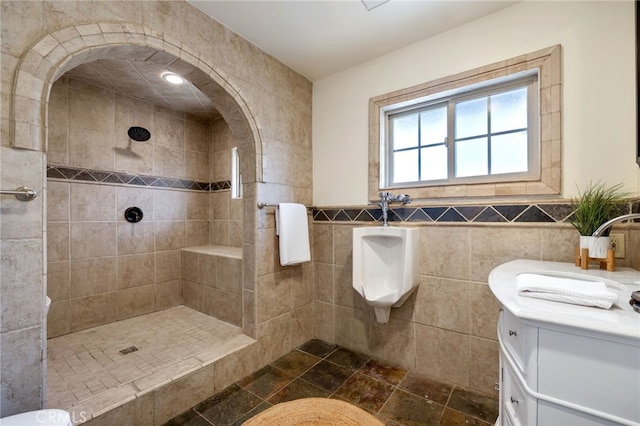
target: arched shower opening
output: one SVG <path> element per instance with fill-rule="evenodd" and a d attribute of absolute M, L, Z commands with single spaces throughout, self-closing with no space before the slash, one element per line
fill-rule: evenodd
<path fill-rule="evenodd" d="M 186 173 L 169 176 L 144 166 L 145 155 L 162 156 L 166 171 L 172 166 L 172 140 L 152 151 L 153 136 L 172 131 L 171 126 L 154 130 L 157 117 L 168 116 L 167 123 L 182 124 L 194 134 L 209 135 L 214 144 L 216 136 L 237 142 L 245 194 L 255 194 L 255 182 L 261 179 L 261 147 L 256 126 L 242 97 L 215 71 L 187 51 L 148 35 L 154 32 L 141 28 L 137 35 L 119 25 L 109 24 L 109 39 L 86 37 L 87 28 L 71 28 L 46 36 L 25 57 L 18 71 L 13 112 L 15 137 L 34 124 L 29 117 L 21 116 L 23 102 L 40 102 L 49 122 L 43 124 L 48 133 L 29 140 L 13 137 L 16 147 L 47 150 L 63 146 L 56 137 L 67 138 L 66 152 L 50 153 L 57 160 L 47 165 L 48 224 L 49 280 L 59 280 L 68 284 L 57 292 L 67 294 L 67 299 L 54 295 L 50 318 L 69 322 L 50 343 L 58 349 L 48 362 L 47 406 L 67 409 L 79 419 L 103 413 L 135 397 L 140 398 L 170 382 L 199 375 L 213 375 L 213 366 L 227 354 L 250 345 L 255 332 L 253 245 L 256 232 L 244 232 L 245 223 L 255 227 L 254 218 L 243 218 L 240 228 L 233 247 L 220 240 L 212 250 L 212 228 L 217 226 L 215 212 L 228 189 L 226 180 L 207 179 Z M 65 73 L 79 65 L 98 60 L 148 61 L 154 58 L 162 60 L 166 68 L 176 70 L 213 103 L 222 118 L 206 124 L 118 93 L 114 94 L 65 77 Z M 91 101 L 101 97 L 111 98 L 120 116 L 113 121 L 114 146 L 97 145 L 85 150 L 80 144 L 102 138 L 96 127 L 108 128 L 99 120 L 104 109 Z M 168 352 L 179 352 L 200 339 L 209 342 L 207 348 L 175 361 L 156 350 L 163 345 Z M 131 142 L 130 127 L 140 127 L 150 132 L 148 142 Z M 255 198 L 232 201 L 240 213 L 254 212 Z M 71 103 L 78 113 L 84 108 L 91 125 L 74 126 Z M 71 374 L 93 370 L 101 372 L 80 382 L 65 380 Z M 116 346 L 102 342 L 103 336 L 117 333 L 122 327 L 126 329 Z M 192 162 L 203 164 L 198 155 L 213 157 L 216 152 L 191 150 Z M 155 356 L 127 364 L 127 357 L 138 357 L 151 347 Z M 90 289 L 82 286 L 101 277 L 115 279 L 116 285 L 100 281 Z M 235 313 L 224 309 L 224 294 L 235 301 Z M 216 320 L 212 323 L 200 313 L 217 314 L 232 325 Z M 144 270 L 154 272 L 153 284 L 137 286 L 139 280 L 150 280 Z M 67 123 L 57 127 L 54 120 L 66 113 Z M 178 336 L 165 334 L 178 324 L 187 326 L 177 330 Z M 85 352 L 70 353 L 68 348 L 82 346 Z M 162 344 L 151 342 L 149 335 L 157 335 Z M 34 66 L 34 56 L 42 56 L 38 67 Z M 127 170 L 127 164 L 140 166 L 139 170 Z M 178 252 L 180 277 L 175 274 Z M 158 274 L 168 278 L 165 282 L 155 280 Z M 68 134 L 55 133 L 64 126 Z M 188 249 L 190 240 L 199 248 Z M 91 327 L 100 325 L 102 335 Z M 114 366 L 112 375 L 104 365 Z M 183 301 L 195 309 L 181 307 Z M 141 364 L 151 366 L 147 374 Z M 153 306 L 143 302 L 153 299 Z M 201 139 L 194 144 L 202 147 Z"/>

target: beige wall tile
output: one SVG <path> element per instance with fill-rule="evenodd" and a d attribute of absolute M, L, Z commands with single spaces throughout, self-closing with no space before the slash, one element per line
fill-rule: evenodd
<path fill-rule="evenodd" d="M 216 289 L 212 287 L 205 286 L 199 285 L 200 289 L 201 299 L 198 305 L 198 310 L 207 315 L 211 316 L 216 317 L 219 304 L 218 297 L 218 293 Z"/>
<path fill-rule="evenodd" d="M 120 320 L 147 313 L 153 312 L 155 309 L 155 294 L 156 292 L 155 285 L 147 285 L 145 286 L 135 287 L 118 291 L 116 294 L 117 312 L 117 319 Z"/>
<path fill-rule="evenodd" d="M 428 275 L 460 279 L 470 279 L 471 239 L 470 229 L 466 228 L 447 227 L 422 227 L 420 233 L 420 256 L 421 274 Z"/>
<path fill-rule="evenodd" d="M 71 332 L 70 309 L 70 303 L 68 299 L 57 302 L 52 302 L 47 318 L 47 338 L 52 338 L 67 334 Z"/>
<path fill-rule="evenodd" d="M 70 305 L 71 325 L 71 332 L 85 329 L 113 322 L 117 319 L 117 304 L 116 293 L 105 293 L 77 299 Z"/>
<path fill-rule="evenodd" d="M 229 232 L 229 221 L 210 221 L 210 244 L 217 245 L 228 246 L 230 245 Z"/>
<path fill-rule="evenodd" d="M 182 277 L 181 254 L 180 250 L 172 250 L 174 251 L 158 252 L 155 253 L 155 272 L 156 282 L 160 283 L 167 281 L 178 280 Z"/>
<path fill-rule="evenodd" d="M 2 303 L 0 307 L 0 328 L 2 333 L 10 332 L 27 328 L 39 327 L 42 319 L 42 302 L 44 298 L 44 286 L 42 272 L 43 245 L 41 240 L 23 239 L 25 240 L 0 240 L 0 253 L 2 268 L 0 272 L 0 290 L 2 294 Z"/>
<path fill-rule="evenodd" d="M 181 279 L 171 280 L 172 281 L 158 282 L 156 285 L 156 308 L 158 310 L 181 305 L 183 300 L 182 297 L 182 283 Z"/>
<path fill-rule="evenodd" d="M 470 296 L 469 311 L 472 319 L 471 324 L 471 335 L 478 336 L 497 341 L 497 334 L 496 327 L 498 320 L 500 304 L 491 291 L 488 285 L 484 283 L 469 283 L 467 290 Z"/>
<path fill-rule="evenodd" d="M 314 269 L 312 265 L 298 265 L 291 268 L 291 281 L 292 303 L 292 308 L 298 308 L 313 303 L 313 271 Z"/>
<path fill-rule="evenodd" d="M 219 290 L 215 290 L 216 298 L 216 306 L 214 310 L 214 316 L 221 320 L 237 326 L 242 326 L 242 310 L 243 308 L 241 295 Z"/>
<path fill-rule="evenodd" d="M 186 177 L 185 153 L 181 147 L 154 145 L 154 163 L 153 174 L 159 176 L 168 176 L 180 178 Z"/>
<path fill-rule="evenodd" d="M 162 220 L 186 220 L 186 203 L 187 193 L 181 191 L 163 190 L 155 191 L 155 219 L 159 221 Z"/>
<path fill-rule="evenodd" d="M 42 348 L 41 331 L 40 327 L 33 327 L 0 335 L 0 344 L 4 349 L 3 354 L 3 361 L 0 367 L 3 383 L 11 383 L 11 393 L 3 392 L 0 401 L 3 413 L 16 414 L 25 410 L 37 410 L 41 408 L 43 367 L 41 360 Z"/>
<path fill-rule="evenodd" d="M 71 186 L 70 195 L 70 203 L 71 215 L 70 220 L 75 222 L 82 221 L 98 222 L 103 221 L 112 221 L 116 220 L 115 211 L 116 208 L 115 197 L 116 188 L 112 186 L 84 184 L 79 184 L 75 183 Z"/>
<path fill-rule="evenodd" d="M 218 283 L 218 264 L 220 257 L 204 254 L 198 254 L 198 268 L 197 266 L 198 275 L 197 282 L 202 285 L 207 287 L 216 288 Z"/>
<path fill-rule="evenodd" d="M 44 159 L 42 153 L 33 151 L 7 148 L 3 146 L 0 150 L 0 157 L 5 166 L 0 169 L 0 180 L 2 184 L 2 189 L 13 190 L 24 185 L 31 187 L 40 195 L 43 191 L 42 175 L 44 168 Z M 29 238 L 38 239 L 42 238 L 43 222 L 43 206 L 41 202 L 42 198 L 36 198 L 36 202 L 23 202 L 12 196 L 2 196 L 0 203 L 2 214 L 2 226 L 0 230 L 0 234 L 3 239 L 16 239 Z M 16 140 L 21 136 L 17 135 Z"/>
<path fill-rule="evenodd" d="M 143 213 L 143 217 L 142 221 L 145 223 L 151 222 L 155 219 L 154 198 L 155 190 L 146 188 L 116 187 L 116 199 L 117 203 L 116 210 L 116 219 L 121 222 L 126 222 L 124 215 L 125 210 L 130 207 L 137 207 L 141 209 Z M 133 225 L 138 226 L 143 223 L 138 223 Z"/>
<path fill-rule="evenodd" d="M 154 424 L 163 424 L 178 415 L 204 400 L 215 393 L 215 363 L 204 367 L 189 375 L 159 389 L 154 395 Z"/>
<path fill-rule="evenodd" d="M 116 256 L 116 222 L 74 222 L 71 224 L 70 241 L 71 260 L 94 257 Z"/>
<path fill-rule="evenodd" d="M 257 319 L 259 324 L 268 320 L 276 317 L 291 310 L 291 282 L 290 273 L 286 272 L 265 275 L 258 277 L 257 286 L 257 292 L 260 297 L 260 302 L 258 305 Z"/>
<path fill-rule="evenodd" d="M 155 251 L 161 251 L 176 250 L 185 247 L 186 232 L 185 221 L 155 221 Z"/>
<path fill-rule="evenodd" d="M 445 381 L 458 383 L 467 386 L 469 385 L 470 364 L 470 336 L 433 327 L 416 324 L 416 347 L 423 349 L 416 353 L 416 359 L 415 368 L 420 372 Z"/>
<path fill-rule="evenodd" d="M 314 300 L 331 303 L 334 303 L 334 265 L 321 263 L 315 262 L 314 281 Z"/>
<path fill-rule="evenodd" d="M 69 260 L 70 256 L 70 226 L 68 222 L 51 222 L 47 224 L 46 244 L 48 261 L 54 261 Z"/>
<path fill-rule="evenodd" d="M 353 226 L 335 226 L 334 237 L 334 250 L 335 264 L 340 265 L 352 265 L 353 247 Z"/>
<path fill-rule="evenodd" d="M 230 219 L 230 192 L 226 191 L 219 191 L 215 192 L 212 192 L 210 196 L 211 202 L 211 216 L 212 220 L 226 220 Z"/>
<path fill-rule="evenodd" d="M 69 298 L 70 278 L 69 261 L 61 261 L 59 262 L 49 262 L 47 266 L 47 294 L 53 301 L 68 300 Z"/>
<path fill-rule="evenodd" d="M 370 337 L 370 323 L 372 312 L 340 306 L 335 306 L 335 343 L 354 350 L 367 353 L 370 348 L 369 335 Z M 333 313 L 331 306 L 327 304 L 328 308 L 323 309 L 325 316 L 321 317 L 327 319 L 334 317 L 328 315 Z M 319 302 L 314 302 L 316 307 L 320 305 Z M 316 318 L 318 313 L 316 310 Z"/>
<path fill-rule="evenodd" d="M 154 131 L 153 135 L 154 139 L 154 144 L 157 146 L 173 147 L 184 148 L 185 126 L 184 120 L 165 114 L 156 112 L 154 115 Z"/>
<path fill-rule="evenodd" d="M 535 228 L 521 228 L 514 232 L 514 228 L 499 228 L 480 227 L 471 229 L 471 269 L 470 278 L 475 281 L 487 282 L 490 271 L 495 267 L 505 262 L 517 259 L 527 259 L 540 260 L 541 244 L 540 230 Z"/>
<path fill-rule="evenodd" d="M 387 324 L 382 324 L 375 322 L 371 322 L 371 329 L 370 348 L 366 353 L 371 353 L 378 357 L 410 368 L 414 368 L 416 355 L 415 323 L 391 318 Z M 402 350 L 397 349 L 402 348 Z"/>
<path fill-rule="evenodd" d="M 336 265 L 334 268 L 334 281 L 335 303 L 338 305 L 349 307 L 353 307 L 361 309 L 364 307 L 364 299 L 360 295 L 353 287 L 353 274 L 351 266 L 342 266 Z"/>
<path fill-rule="evenodd" d="M 118 270 L 117 285 L 117 289 L 126 289 L 155 283 L 155 257 L 154 253 L 120 256 L 117 258 L 117 272 Z"/>
<path fill-rule="evenodd" d="M 201 246 L 208 245 L 209 241 L 209 236 L 210 232 L 209 227 L 209 221 L 192 221 L 186 221 L 186 246 L 188 247 Z"/>
<path fill-rule="evenodd" d="M 460 309 L 460 306 L 469 306 L 477 301 L 471 299 L 468 282 L 423 276 L 417 293 L 415 307 L 415 318 L 416 322 L 448 330 L 458 331 L 469 335 L 471 327 L 471 317 L 469 309 Z"/>
<path fill-rule="evenodd" d="M 185 126 L 185 142 L 187 150 L 205 154 L 210 153 L 211 143 L 211 133 L 210 126 L 190 121 L 186 121 Z"/>
<path fill-rule="evenodd" d="M 70 185 L 66 182 L 49 181 L 47 184 L 47 221 L 70 221 Z"/>
<path fill-rule="evenodd" d="M 146 253 L 153 252 L 155 248 L 155 224 L 152 222 L 140 222 L 136 223 L 118 222 L 117 227 L 117 250 L 119 255 L 124 255 L 140 253 Z"/>
<path fill-rule="evenodd" d="M 313 228 L 312 247 L 313 258 L 314 262 L 320 262 L 332 264 L 334 260 L 333 255 L 333 226 L 331 225 L 318 224 L 316 223 Z"/>
<path fill-rule="evenodd" d="M 217 284 L 217 288 L 237 295 L 241 294 L 242 284 L 242 259 L 236 259 L 224 257 L 218 257 Z"/>
<path fill-rule="evenodd" d="M 181 251 L 181 262 L 183 272 L 182 277 L 185 280 L 190 281 L 196 283 L 199 281 L 199 271 L 198 254 L 194 252 L 186 251 Z"/>
<path fill-rule="evenodd" d="M 210 220 L 209 213 L 209 198 L 216 194 L 215 192 L 210 195 L 205 192 L 188 192 L 185 194 L 186 210 L 186 220 Z"/>
<path fill-rule="evenodd" d="M 485 392 L 490 393 L 497 397 L 498 392 L 495 385 L 500 380 L 499 363 L 499 345 L 497 341 L 478 338 L 472 336 L 470 340 L 470 354 L 471 352 L 469 371 L 469 384 L 472 388 L 485 390 Z"/>
<path fill-rule="evenodd" d="M 193 282 L 182 280 L 182 287 L 183 299 L 184 305 L 196 310 L 203 312 L 203 286 Z"/>
<path fill-rule="evenodd" d="M 74 299 L 92 295 L 116 291 L 117 287 L 117 280 L 116 282 L 118 264 L 116 256 L 75 260 L 70 261 L 70 299 Z"/>

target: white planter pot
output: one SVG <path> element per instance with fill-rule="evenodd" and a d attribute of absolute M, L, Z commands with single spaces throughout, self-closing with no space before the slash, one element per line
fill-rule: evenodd
<path fill-rule="evenodd" d="M 589 257 L 594 258 L 606 258 L 608 250 L 611 246 L 609 237 L 580 236 L 580 249 L 586 248 L 589 249 Z"/>

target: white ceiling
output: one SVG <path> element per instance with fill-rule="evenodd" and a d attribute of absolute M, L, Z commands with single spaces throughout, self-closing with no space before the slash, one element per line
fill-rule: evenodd
<path fill-rule="evenodd" d="M 469 1 L 391 0 L 376 7 L 369 11 L 360 0 L 295 0 L 283 1 L 261 0 L 186 0 L 208 15 L 312 81 L 318 80 L 381 55 L 435 35 L 517 3 L 509 0 L 488 1 L 478 0 Z"/>

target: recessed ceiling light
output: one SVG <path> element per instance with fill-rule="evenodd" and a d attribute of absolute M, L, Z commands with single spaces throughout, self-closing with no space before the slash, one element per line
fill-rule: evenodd
<path fill-rule="evenodd" d="M 176 84 L 177 85 L 182 84 L 185 82 L 184 78 L 183 78 L 177 74 L 170 72 L 165 72 L 161 74 L 161 77 L 166 81 L 172 84 Z"/>

